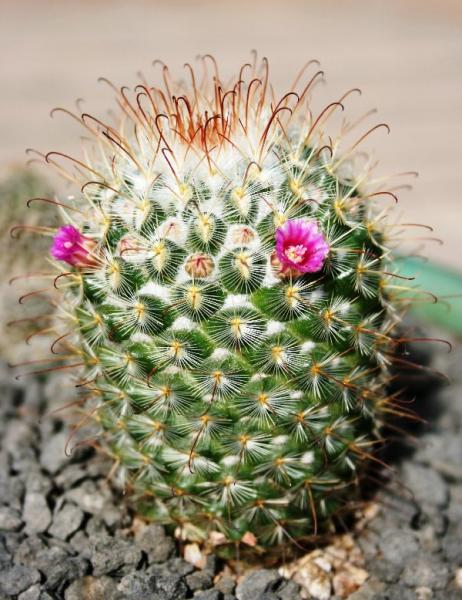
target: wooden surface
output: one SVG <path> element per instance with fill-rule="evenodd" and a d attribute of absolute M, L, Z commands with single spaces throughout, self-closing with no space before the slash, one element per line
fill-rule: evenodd
<path fill-rule="evenodd" d="M 321 100 L 334 100 L 342 91 L 357 86 L 363 89 L 360 107 L 378 107 L 378 119 L 391 125 L 392 135 L 377 132 L 373 140 L 383 172 L 420 171 L 412 192 L 401 193 L 399 209 L 405 221 L 433 224 L 437 236 L 445 239 L 445 245 L 429 244 L 425 253 L 434 259 L 461 269 L 462 163 L 462 3 L 454 0 L 386 1 L 352 0 L 221 1 L 217 0 L 103 1 L 0 0 L 1 93 L 0 98 L 0 166 L 24 160 L 24 148 L 31 146 L 39 149 L 78 152 L 78 129 L 62 116 L 49 121 L 48 111 L 56 105 L 72 107 L 75 98 L 84 97 L 86 110 L 99 115 L 111 104 L 110 92 L 95 81 L 102 74 L 119 84 L 134 84 L 138 69 L 150 75 L 152 58 L 161 58 L 181 73 L 182 64 L 199 53 L 211 52 L 219 59 L 225 73 L 231 73 L 240 63 L 248 59 L 250 49 L 255 48 L 270 58 L 274 84 L 281 90 L 290 83 L 295 71 L 309 58 L 320 59 L 329 83 L 319 91 Z"/>

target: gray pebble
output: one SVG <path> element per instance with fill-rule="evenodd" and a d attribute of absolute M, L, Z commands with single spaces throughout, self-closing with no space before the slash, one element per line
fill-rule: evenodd
<path fill-rule="evenodd" d="M 409 487 L 412 492 L 417 503 L 421 505 L 433 505 L 437 507 L 441 507 L 445 506 L 448 500 L 448 491 L 446 483 L 440 474 L 430 468 L 412 463 L 407 463 L 402 467 L 403 481 Z"/>
<path fill-rule="evenodd" d="M 182 600 L 187 597 L 188 589 L 185 582 L 181 576 L 177 575 L 170 575 L 165 577 L 161 577 L 156 580 L 156 585 L 157 591 L 162 599 L 163 600 Z"/>
<path fill-rule="evenodd" d="M 163 563 L 154 563 L 147 566 L 146 572 L 155 576 L 156 577 L 166 577 L 172 574 L 178 575 L 183 577 L 191 573 L 195 570 L 194 566 L 190 563 L 179 557 L 174 557 Z"/>
<path fill-rule="evenodd" d="M 399 584 L 395 584 L 386 588 L 381 592 L 371 597 L 371 600 L 418 600 L 415 591 L 406 587 L 407 586 Z"/>
<path fill-rule="evenodd" d="M 380 595 L 385 589 L 385 584 L 374 577 L 371 577 L 357 590 L 348 596 L 348 600 L 377 600 L 384 597 Z M 400 600 L 396 598 L 395 600 Z"/>
<path fill-rule="evenodd" d="M 203 591 L 197 592 L 199 593 L 194 594 L 194 599 L 197 600 L 220 600 L 221 596 L 220 592 L 218 590 L 212 589 L 211 590 Z"/>
<path fill-rule="evenodd" d="M 186 582 L 190 590 L 194 592 L 200 590 L 205 590 L 211 587 L 213 583 L 211 575 L 203 571 L 198 570 L 186 576 Z"/>
<path fill-rule="evenodd" d="M 18 600 L 38 600 L 40 599 L 41 591 L 41 585 L 37 584 L 31 587 L 23 592 L 18 596 Z"/>
<path fill-rule="evenodd" d="M 395 583 L 398 579 L 403 569 L 404 564 L 390 561 L 385 559 L 377 559 L 374 565 L 374 575 L 380 580 L 387 583 Z"/>
<path fill-rule="evenodd" d="M 66 442 L 69 436 L 68 432 L 63 430 L 63 431 L 49 437 L 41 447 L 40 463 L 45 470 L 52 475 L 56 474 L 69 460 L 65 453 L 65 448 Z"/>
<path fill-rule="evenodd" d="M 11 560 L 11 554 L 7 548 L 2 534 L 0 534 L 0 564 L 4 563 L 6 564 L 10 562 Z"/>
<path fill-rule="evenodd" d="M 454 523 L 458 523 L 462 522 L 462 485 L 452 485 L 450 491 L 450 501 L 449 506 L 447 510 L 447 516 L 449 520 Z"/>
<path fill-rule="evenodd" d="M 457 528 L 449 531 L 447 535 L 442 542 L 442 551 L 447 560 L 455 566 L 462 566 L 462 526 Z"/>
<path fill-rule="evenodd" d="M 74 581 L 66 590 L 64 596 L 65 600 L 128 600 L 128 597 L 118 593 L 116 582 L 108 576 L 99 577 L 87 576 Z M 146 595 L 143 600 L 147 600 Z"/>
<path fill-rule="evenodd" d="M 97 517 L 91 517 L 88 521 L 85 527 L 85 531 L 89 538 L 96 537 L 101 538 L 109 536 L 109 532 L 107 527 L 105 523 L 101 518 Z"/>
<path fill-rule="evenodd" d="M 117 571 L 122 573 L 128 569 L 120 569 L 127 566 L 129 571 L 135 569 L 142 557 L 141 552 L 134 544 L 126 540 L 121 539 L 107 538 L 108 539 L 98 540 L 93 547 L 90 558 L 93 568 L 93 575 L 98 576 Z"/>
<path fill-rule="evenodd" d="M 22 525 L 22 521 L 18 512 L 12 508 L 6 507 L 0 507 L 0 531 L 16 531 L 20 529 Z"/>
<path fill-rule="evenodd" d="M 403 580 L 407 585 L 415 587 L 428 587 L 434 589 L 440 589 L 444 588 L 448 581 L 450 576 L 448 568 L 445 564 L 441 563 L 439 559 L 432 555 L 421 554 L 409 560 L 406 564 L 403 573 Z"/>
<path fill-rule="evenodd" d="M 37 558 L 43 553 L 47 551 L 47 547 L 40 537 L 36 536 L 31 536 L 24 539 L 19 545 L 15 552 L 14 557 L 15 562 L 26 566 L 37 567 Z"/>
<path fill-rule="evenodd" d="M 100 515 L 102 512 L 106 502 L 106 500 L 92 480 L 86 480 L 78 487 L 68 490 L 65 495 L 67 499 L 75 503 L 85 512 L 95 515 Z"/>
<path fill-rule="evenodd" d="M 81 557 L 67 557 L 60 560 L 58 559 L 52 562 L 50 561 L 47 567 L 40 569 L 46 578 L 45 587 L 48 589 L 55 589 L 59 591 L 69 583 L 84 576 L 89 570 L 90 565 L 88 561 Z"/>
<path fill-rule="evenodd" d="M 90 558 L 92 550 L 90 541 L 87 535 L 83 531 L 79 530 L 71 539 L 69 543 L 74 550 L 79 553 L 86 558 Z"/>
<path fill-rule="evenodd" d="M 148 556 L 149 563 L 165 562 L 171 555 L 175 547 L 174 541 L 169 537 L 166 536 L 164 528 L 162 526 L 155 524 L 150 524 L 141 530 L 136 537 L 136 542 L 140 549 L 144 551 Z"/>
<path fill-rule="evenodd" d="M 219 579 L 216 583 L 214 587 L 220 591 L 224 594 L 233 594 L 236 584 L 235 580 L 231 577 L 225 575 Z"/>
<path fill-rule="evenodd" d="M 260 569 L 249 574 L 237 585 L 236 594 L 238 600 L 254 600 L 258 595 L 271 590 L 281 579 L 280 575 L 278 574 L 277 570 Z"/>
<path fill-rule="evenodd" d="M 34 468 L 34 469 L 27 472 L 26 477 L 26 493 L 37 493 L 45 496 L 49 494 L 53 487 L 53 484 L 50 478 L 42 473 L 40 470 Z"/>
<path fill-rule="evenodd" d="M 17 510 L 21 509 L 23 495 L 25 487 L 24 484 L 18 476 L 13 476 L 9 477 L 6 473 L 5 477 L 0 475 L 0 498 L 3 503 Z"/>
<path fill-rule="evenodd" d="M 8 595 L 16 595 L 29 588 L 34 584 L 40 582 L 40 574 L 38 570 L 33 568 L 19 565 L 13 565 L 0 568 L 0 591 Z"/>
<path fill-rule="evenodd" d="M 65 540 L 79 528 L 84 518 L 84 514 L 79 507 L 71 503 L 65 503 L 53 517 L 53 521 L 48 531 L 50 535 L 60 539 Z"/>
<path fill-rule="evenodd" d="M 403 565 L 408 559 L 419 551 L 419 546 L 415 535 L 408 530 L 402 529 L 392 529 L 385 532 L 379 540 L 379 546 L 385 559 L 391 563 L 397 565 Z"/>
<path fill-rule="evenodd" d="M 15 554 L 18 548 L 23 541 L 26 534 L 22 531 L 20 532 L 9 532 L 5 535 L 4 540 L 4 544 L 8 553 L 11 555 Z"/>
<path fill-rule="evenodd" d="M 445 477 L 455 480 L 462 481 L 462 436 L 458 433 L 452 433 L 448 432 L 443 436 L 434 432 L 426 435 L 422 438 L 422 448 L 414 455 L 413 460 L 426 464 L 431 466 Z"/>
<path fill-rule="evenodd" d="M 76 464 L 68 463 L 62 471 L 56 475 L 55 482 L 57 486 L 66 490 L 70 488 L 77 483 L 82 480 L 88 477 L 88 472 L 84 465 L 80 464 Z"/>
<path fill-rule="evenodd" d="M 144 600 L 147 598 L 151 598 L 153 593 L 156 591 L 156 581 L 155 577 L 144 572 L 135 571 L 123 577 L 117 587 L 117 589 L 121 594 L 124 599 L 135 600 Z"/>
<path fill-rule="evenodd" d="M 26 524 L 25 529 L 28 534 L 39 533 L 46 531 L 50 524 L 52 519 L 52 515 L 45 498 L 42 493 L 34 492 L 28 492 L 25 497 L 23 513 L 23 518 Z"/>
<path fill-rule="evenodd" d="M 31 425 L 20 419 L 12 419 L 9 423 L 9 425 L 5 435 L 2 440 L 2 448 L 10 453 L 12 458 L 19 455 L 24 448 L 31 448 L 31 444 L 34 440 L 35 437 Z"/>
<path fill-rule="evenodd" d="M 295 582 L 291 580 L 284 580 L 281 584 L 277 589 L 277 594 L 280 600 L 297 600 L 300 596 L 300 586 Z"/>

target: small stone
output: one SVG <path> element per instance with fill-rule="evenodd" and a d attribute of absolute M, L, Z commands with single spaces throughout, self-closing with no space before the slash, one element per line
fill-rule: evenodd
<path fill-rule="evenodd" d="M 4 563 L 7 564 L 12 561 L 11 560 L 11 554 L 8 550 L 6 546 L 2 535 L 0 533 L 0 564 Z"/>
<path fill-rule="evenodd" d="M 218 590 L 212 589 L 211 590 L 203 591 L 194 594 L 194 599 L 197 600 L 220 600 L 221 596 L 220 592 Z"/>
<path fill-rule="evenodd" d="M 160 593 L 162 600 L 181 600 L 187 597 L 188 590 L 183 578 L 177 575 L 170 575 L 165 577 L 161 577 L 156 580 L 156 591 Z"/>
<path fill-rule="evenodd" d="M 0 592 L 9 595 L 16 595 L 31 587 L 34 584 L 40 582 L 40 574 L 38 570 L 33 568 L 19 565 L 14 565 L 0 568 Z"/>
<path fill-rule="evenodd" d="M 79 530 L 71 539 L 69 543 L 72 548 L 86 558 L 90 558 L 91 554 L 91 544 L 89 539 L 87 535 L 83 531 Z"/>
<path fill-rule="evenodd" d="M 44 475 L 39 469 L 28 472 L 26 480 L 26 492 L 32 492 L 40 494 L 43 496 L 47 496 L 53 488 L 53 484 L 49 477 Z"/>
<path fill-rule="evenodd" d="M 240 600 L 254 600 L 258 595 L 273 589 L 282 578 L 276 570 L 259 569 L 246 576 L 236 587 L 236 597 Z"/>
<path fill-rule="evenodd" d="M 383 597 L 379 594 L 386 589 L 382 581 L 372 577 L 367 581 L 356 591 L 351 594 L 348 598 L 348 600 L 377 600 Z M 395 598 L 390 597 L 390 600 L 395 600 Z"/>
<path fill-rule="evenodd" d="M 68 490 L 65 495 L 67 499 L 75 503 L 85 512 L 96 515 L 100 515 L 105 505 L 106 500 L 95 484 L 92 480 L 86 480 L 78 487 Z"/>
<path fill-rule="evenodd" d="M 9 424 L 6 434 L 3 438 L 2 443 L 2 448 L 8 451 L 13 458 L 18 455 L 20 450 L 28 449 L 32 449 L 32 445 L 35 437 L 32 430 L 32 425 L 25 422 L 25 421 L 18 419 L 12 419 Z"/>
<path fill-rule="evenodd" d="M 171 555 L 175 548 L 175 544 L 172 538 L 166 536 L 164 528 L 162 526 L 155 524 L 152 524 L 140 529 L 135 538 L 137 544 L 148 556 L 149 563 L 158 563 L 165 562 Z"/>
<path fill-rule="evenodd" d="M 442 540 L 442 549 L 443 553 L 448 561 L 452 563 L 457 565 L 462 564 L 462 550 L 461 535 L 459 531 L 451 532 Z"/>
<path fill-rule="evenodd" d="M 86 470 L 83 465 L 77 464 L 71 464 L 67 463 L 65 467 L 55 478 L 55 482 L 57 486 L 66 490 L 70 488 L 74 485 L 88 476 Z"/>
<path fill-rule="evenodd" d="M 232 594 L 236 586 L 236 582 L 234 578 L 228 575 L 222 575 L 215 584 L 215 588 L 224 594 Z"/>
<path fill-rule="evenodd" d="M 136 571 L 123 577 L 117 587 L 117 589 L 120 593 L 122 597 L 132 600 L 144 600 L 147 598 L 152 598 L 156 588 L 156 581 L 155 577 L 144 572 Z"/>
<path fill-rule="evenodd" d="M 400 584 L 395 584 L 386 588 L 383 592 L 373 596 L 373 600 L 416 600 L 416 595 L 414 590 Z"/>
<path fill-rule="evenodd" d="M 422 447 L 414 456 L 414 460 L 431 466 L 444 476 L 453 480 L 462 480 L 462 438 L 459 432 L 455 433 L 445 432 L 445 436 L 438 433 L 427 434 L 422 440 Z"/>
<path fill-rule="evenodd" d="M 41 591 L 41 586 L 38 584 L 36 584 L 20 594 L 19 593 L 18 600 L 38 600 L 40 599 Z"/>
<path fill-rule="evenodd" d="M 446 505 L 448 500 L 448 491 L 446 483 L 440 474 L 430 468 L 412 463 L 407 463 L 402 467 L 403 480 L 406 485 L 412 492 L 417 503 L 422 506 L 431 505 L 438 507 L 442 507 Z"/>
<path fill-rule="evenodd" d="M 300 586 L 295 582 L 291 580 L 286 580 L 277 588 L 277 594 L 280 600 L 294 600 L 300 597 Z"/>
<path fill-rule="evenodd" d="M 210 554 L 206 555 L 206 562 L 205 566 L 203 570 L 210 575 L 213 576 L 217 573 L 218 567 L 218 560 L 216 555 L 214 554 Z"/>
<path fill-rule="evenodd" d="M 60 539 L 65 540 L 79 528 L 84 518 L 84 514 L 79 507 L 71 503 L 65 503 L 55 515 L 54 515 L 52 524 L 48 531 L 49 534 Z"/>
<path fill-rule="evenodd" d="M 52 475 L 56 474 L 69 460 L 65 453 L 65 447 L 69 435 L 68 432 L 64 430 L 54 435 L 53 435 L 46 440 L 41 449 L 40 462 L 45 470 Z"/>
<path fill-rule="evenodd" d="M 109 532 L 103 519 L 96 517 L 91 517 L 86 524 L 85 531 L 89 538 L 94 538 L 96 537 L 101 538 L 109 536 Z"/>
<path fill-rule="evenodd" d="M 141 551 L 133 544 L 123 539 L 108 538 L 99 541 L 93 546 L 90 560 L 93 566 L 93 575 L 98 576 L 117 571 L 122 572 L 127 569 L 121 569 L 124 565 L 133 571 L 142 559 Z"/>
<path fill-rule="evenodd" d="M 0 477 L 0 497 L 3 503 L 17 510 L 21 510 L 22 500 L 25 488 L 24 484 L 18 476 L 12 476 L 8 477 L 7 475 L 4 477 Z"/>
<path fill-rule="evenodd" d="M 116 582 L 108 576 L 99 577 L 87 576 L 74 581 L 67 589 L 64 595 L 65 600 L 124 600 L 129 598 L 132 600 L 130 596 L 125 596 L 118 593 Z M 144 600 L 147 600 L 146 595 Z"/>
<path fill-rule="evenodd" d="M 48 589 L 53 589 L 62 590 L 65 585 L 76 579 L 83 577 L 89 570 L 89 562 L 85 559 L 81 557 L 71 558 L 73 557 L 67 557 L 60 560 L 58 559 L 52 563 L 46 568 L 41 569 L 46 578 L 45 587 Z M 48 558 L 51 558 L 53 549 L 51 549 Z"/>
<path fill-rule="evenodd" d="M 439 561 L 434 555 L 421 554 L 408 560 L 404 569 L 402 577 L 403 582 L 409 586 L 418 587 L 428 587 L 432 589 L 443 589 L 449 581 L 450 574 L 447 566 Z"/>
<path fill-rule="evenodd" d="M 384 558 L 393 564 L 398 565 L 404 565 L 408 559 L 419 551 L 419 546 L 417 542 L 416 537 L 412 532 L 404 529 L 392 529 L 385 532 L 379 540 L 379 546 L 383 554 Z"/>
<path fill-rule="evenodd" d="M 205 590 L 212 587 L 212 578 L 209 574 L 202 571 L 197 571 L 186 576 L 186 582 L 190 590 L 194 592 L 198 590 Z"/>
<path fill-rule="evenodd" d="M 14 561 L 19 564 L 26 566 L 35 567 L 37 566 L 37 557 L 48 550 L 43 541 L 37 536 L 32 536 L 23 540 L 15 551 L 14 557 Z"/>
<path fill-rule="evenodd" d="M 462 485 L 451 485 L 450 501 L 449 506 L 447 510 L 447 516 L 450 522 L 454 523 L 458 523 L 462 522 Z"/>
<path fill-rule="evenodd" d="M 25 529 L 28 534 L 41 533 L 47 530 L 52 520 L 52 516 L 45 498 L 42 493 L 34 492 L 27 492 L 25 499 L 23 513 L 23 518 L 26 524 Z"/>
<path fill-rule="evenodd" d="M 378 559 L 373 565 L 374 575 L 380 580 L 386 583 L 393 583 L 397 582 L 400 575 L 403 569 L 404 564 L 394 563 L 384 559 Z"/>
<path fill-rule="evenodd" d="M 0 507 L 0 530 L 7 531 L 16 531 L 20 529 L 22 525 L 22 521 L 18 512 L 12 508 L 6 507 Z"/>
<path fill-rule="evenodd" d="M 180 557 L 174 557 L 169 559 L 165 566 L 166 566 L 169 574 L 176 574 L 182 576 L 186 576 L 194 571 L 194 567 L 189 563 Z"/>
<path fill-rule="evenodd" d="M 15 554 L 18 548 L 21 544 L 25 536 L 24 532 L 8 532 L 4 539 L 4 545 L 8 554 L 12 555 Z"/>

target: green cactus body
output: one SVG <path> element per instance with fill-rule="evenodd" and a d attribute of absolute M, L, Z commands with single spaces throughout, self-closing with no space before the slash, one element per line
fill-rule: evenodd
<path fill-rule="evenodd" d="M 260 547 L 309 538 L 329 526 L 333 515 L 353 498 L 358 476 L 371 452 L 382 415 L 388 405 L 386 389 L 390 333 L 400 314 L 392 295 L 393 274 L 386 271 L 390 250 L 386 244 L 383 215 L 375 212 L 374 201 L 383 191 L 370 177 L 371 161 L 347 177 L 345 173 L 358 154 L 354 140 L 344 152 L 339 149 L 341 137 L 331 138 L 325 133 L 326 122 L 342 107 L 335 102 L 315 118 L 307 109 L 309 90 L 284 95 L 278 103 L 271 99 L 263 62 L 263 75 L 239 76 L 225 88 L 217 77 L 202 84 L 180 85 L 168 79 L 164 91 L 141 83 L 131 99 L 122 90 L 120 123 L 111 126 L 82 115 L 82 123 L 95 135 L 97 151 L 76 165 L 72 175 L 83 191 L 63 208 L 64 221 L 79 238 L 65 243 L 70 253 L 53 255 L 72 264 L 63 291 L 62 316 L 68 336 L 61 342 L 85 364 L 78 377 L 88 397 L 85 410 L 101 427 L 101 443 L 117 463 L 118 479 L 138 497 L 144 514 L 162 523 L 176 526 L 185 537 L 205 539 L 214 530 L 235 543 L 251 532 Z M 289 222 L 301 227 L 314 226 L 326 249 L 315 269 L 305 271 L 286 265 L 277 251 L 275 237 Z M 287 256 L 311 266 L 303 244 L 290 245 Z"/>

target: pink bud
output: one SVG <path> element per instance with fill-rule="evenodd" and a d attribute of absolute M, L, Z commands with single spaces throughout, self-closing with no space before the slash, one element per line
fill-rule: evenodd
<path fill-rule="evenodd" d="M 56 259 L 77 267 L 84 267 L 95 266 L 97 261 L 90 253 L 96 245 L 94 240 L 86 237 L 77 229 L 71 225 L 61 226 L 53 239 L 53 243 L 50 250 L 51 255 Z"/>

